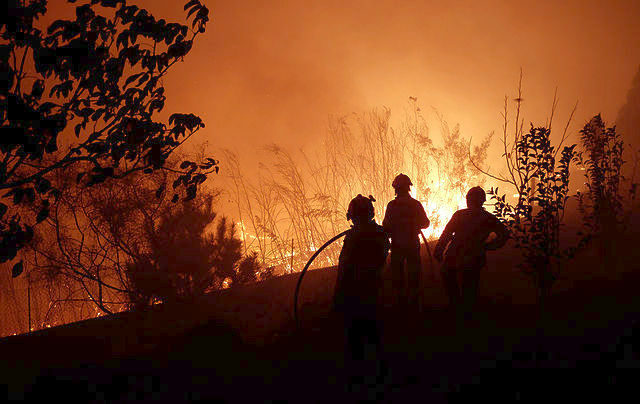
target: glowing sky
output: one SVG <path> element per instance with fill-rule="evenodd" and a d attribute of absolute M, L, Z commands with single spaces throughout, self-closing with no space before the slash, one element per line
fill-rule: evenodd
<path fill-rule="evenodd" d="M 206 1 L 213 15 L 207 31 L 182 65 L 177 68 L 166 81 L 170 108 L 196 112 L 206 120 L 208 138 L 216 145 L 241 147 L 273 141 L 292 146 L 303 145 L 324 133 L 327 116 L 384 105 L 399 113 L 405 106 L 408 96 L 416 96 L 423 107 L 436 107 L 452 123 L 460 122 L 463 134 L 477 138 L 501 127 L 500 113 L 504 94 L 513 95 L 521 66 L 524 72 L 525 106 L 528 119 L 544 123 L 556 85 L 560 101 L 557 117 L 565 120 L 575 102 L 579 101 L 575 127 L 581 125 L 592 115 L 602 111 L 605 120 L 614 120 L 640 62 L 640 1 L 477 1 L 471 2 L 449 1 L 226 1 Z M 157 17 L 182 18 L 182 0 L 168 2 L 142 1 Z"/>
<path fill-rule="evenodd" d="M 613 123 L 640 64 L 640 0 L 612 1 L 575 0 L 567 1 L 451 1 L 331 0 L 315 1 L 203 0 L 211 12 L 206 34 L 200 37 L 183 63 L 176 65 L 164 82 L 168 98 L 165 112 L 194 112 L 203 118 L 207 127 L 191 144 L 207 139 L 213 147 L 231 147 L 245 156 L 264 144 L 275 142 L 288 148 L 309 147 L 324 135 L 328 117 L 388 105 L 397 120 L 403 116 L 409 96 L 417 97 L 431 127 L 438 127 L 432 107 L 437 109 L 450 124 L 460 123 L 463 136 L 478 139 L 492 131 L 500 132 L 504 95 L 514 97 L 521 67 L 524 73 L 524 114 L 526 121 L 544 125 L 557 86 L 559 102 L 555 127 L 563 125 L 577 100 L 579 105 L 570 131 L 574 133 L 595 114 L 602 113 L 606 123 Z M 158 18 L 184 22 L 184 0 L 127 2 L 149 9 Z M 51 17 L 73 16 L 73 5 L 60 6 L 67 0 L 50 0 Z"/>

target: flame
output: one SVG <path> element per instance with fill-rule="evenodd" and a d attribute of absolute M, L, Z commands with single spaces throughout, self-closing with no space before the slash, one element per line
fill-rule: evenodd
<path fill-rule="evenodd" d="M 428 198 L 420 194 L 416 187 L 412 187 L 410 195 L 422 204 L 430 221 L 430 227 L 421 231 L 427 240 L 433 240 L 439 237 L 450 219 L 457 210 L 466 208 L 466 196 L 460 191 L 454 191 L 443 186 L 439 186 L 430 191 Z M 305 260 L 319 248 L 312 241 L 301 250 L 298 245 L 293 250 L 287 242 L 284 250 L 276 257 L 267 257 L 270 262 L 264 264 L 278 267 L 285 273 L 295 272 L 301 264 L 300 260 Z M 268 237 L 253 235 L 242 222 L 236 222 L 241 236 L 246 240 L 268 239 Z M 315 264 L 335 266 L 337 263 L 333 256 L 326 254 Z M 385 212 L 381 209 L 375 213 L 380 224 Z M 460 189 L 469 189 L 471 186 L 465 182 Z M 314 239 L 309 232 L 309 241 Z M 223 283 L 223 287 L 228 287 L 227 283 Z M 294 263 L 292 268 L 292 260 Z"/>
<path fill-rule="evenodd" d="M 416 188 L 412 188 L 410 195 L 422 204 L 430 221 L 430 227 L 421 231 L 427 240 L 433 240 L 439 238 L 449 220 L 457 210 L 466 208 L 466 199 L 464 195 L 455 193 L 450 194 L 445 190 L 440 189 L 432 194 L 428 200 L 421 197 Z M 465 185 L 466 189 L 470 187 Z"/>

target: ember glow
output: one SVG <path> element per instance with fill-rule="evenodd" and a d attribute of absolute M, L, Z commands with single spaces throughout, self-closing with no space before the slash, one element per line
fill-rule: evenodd
<path fill-rule="evenodd" d="M 447 192 L 441 192 L 442 195 L 436 195 L 433 199 L 429 200 L 421 199 L 415 190 L 412 190 L 411 195 L 416 199 L 420 201 L 425 209 L 430 220 L 430 226 L 422 232 L 428 240 L 437 239 L 441 234 L 448 221 L 457 210 L 466 208 L 466 198 L 460 193 L 451 192 L 451 195 L 447 195 Z"/>
<path fill-rule="evenodd" d="M 465 194 L 459 190 L 447 189 L 441 187 L 436 191 L 429 193 L 429 199 L 416 189 L 427 187 L 419 182 L 416 187 L 412 187 L 410 195 L 421 202 L 430 220 L 430 226 L 422 232 L 427 240 L 434 240 L 438 238 L 449 220 L 457 210 L 466 208 L 466 201 Z M 301 270 L 305 262 L 319 247 L 312 241 L 307 247 L 296 245 L 285 246 L 285 251 L 273 256 L 267 262 L 285 272 L 297 272 Z M 262 243 L 268 243 L 273 240 L 265 236 L 257 236 L 249 231 L 242 222 L 236 222 L 237 227 L 242 238 L 248 241 L 248 245 L 254 245 L 251 251 L 260 252 L 258 237 Z M 333 250 L 326 251 L 324 259 L 319 259 L 319 263 L 312 267 L 317 267 L 338 265 L 335 245 Z M 385 213 L 386 200 L 377 200 L 376 222 L 381 223 Z M 464 183 L 461 189 L 467 189 L 475 185 Z M 326 240 L 318 240 L 320 245 L 334 234 L 326 235 Z M 270 245 L 275 249 L 278 243 L 271 242 Z M 344 228 L 350 224 L 344 220 Z M 343 199 L 349 199 L 346 194 Z M 493 210 L 488 205 L 487 210 Z"/>

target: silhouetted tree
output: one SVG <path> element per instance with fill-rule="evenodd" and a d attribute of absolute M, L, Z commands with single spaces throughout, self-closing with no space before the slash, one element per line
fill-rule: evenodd
<path fill-rule="evenodd" d="M 503 156 L 507 170 L 505 175 L 495 175 L 482 170 L 487 175 L 514 188 L 518 200 L 514 203 L 509 202 L 504 194 L 500 195 L 498 187 L 493 188 L 488 192 L 494 201 L 495 215 L 508 226 L 515 245 L 523 253 L 523 260 L 519 265 L 522 271 L 532 279 L 536 288 L 541 316 L 545 313 L 546 308 L 545 304 L 556 280 L 570 259 L 574 257 L 577 250 L 585 246 L 585 240 L 581 239 L 577 245 L 566 246 L 561 241 L 561 233 L 566 204 L 569 194 L 570 165 L 577 161 L 576 145 L 561 147 L 567 137 L 567 130 L 573 115 L 572 111 L 558 146 L 553 146 L 551 142 L 551 129 L 557 100 L 555 96 L 552 104 L 551 115 L 545 126 L 537 127 L 531 125 L 529 131 L 523 131 L 523 122 L 521 118 L 522 88 L 522 74 L 521 72 L 516 101 L 516 112 L 513 135 L 509 133 L 508 106 L 508 98 L 505 97 L 502 142 L 504 150 Z"/>
<path fill-rule="evenodd" d="M 158 226 L 145 228 L 150 243 L 148 251 L 135 259 L 128 267 L 127 275 L 130 298 L 134 306 L 138 307 L 146 305 L 156 299 L 164 302 L 197 298 L 212 290 L 254 281 L 260 269 L 256 254 L 243 258 L 241 241 L 237 238 L 234 224 L 229 225 L 224 217 L 219 220 L 215 232 L 207 232 L 207 228 L 214 222 L 216 214 L 213 210 L 213 195 L 209 194 L 184 203 L 179 208 L 164 212 Z"/>
<path fill-rule="evenodd" d="M 96 187 L 89 189 L 75 184 L 73 172 L 69 171 L 54 180 L 63 189 L 58 203 L 54 205 L 52 215 L 37 228 L 35 238 L 22 253 L 31 269 L 41 282 L 39 287 L 49 294 L 50 312 L 43 317 L 46 323 L 56 323 L 63 312 L 77 306 L 97 309 L 105 313 L 146 306 L 158 302 L 196 298 L 211 290 L 221 288 L 226 279 L 226 285 L 232 286 L 253 280 L 260 267 L 255 257 L 242 257 L 240 240 L 236 237 L 234 228 L 223 218 L 214 223 L 213 204 L 218 194 L 215 190 L 204 189 L 193 200 L 171 203 L 171 193 L 166 191 L 179 175 L 170 170 L 156 172 L 151 175 L 135 173 L 117 181 L 108 180 Z M 172 160 L 167 163 L 169 170 L 180 162 Z"/>
<path fill-rule="evenodd" d="M 600 115 L 595 115 L 580 131 L 582 145 L 588 156 L 582 162 L 586 169 L 587 188 L 586 199 L 579 193 L 581 204 L 587 219 L 587 224 L 596 233 L 606 233 L 610 236 L 621 220 L 622 210 L 622 196 L 620 190 L 622 177 L 621 170 L 623 163 L 622 156 L 624 145 L 620 135 L 616 133 L 615 127 L 606 128 Z"/>
<path fill-rule="evenodd" d="M 637 172 L 640 165 L 640 150 L 636 147 L 640 142 L 640 67 L 634 77 L 627 95 L 626 103 L 619 110 L 615 123 L 616 133 L 619 134 L 625 143 L 624 152 L 623 156 L 626 164 L 623 169 L 623 174 L 629 182 L 628 184 L 630 192 L 631 202 L 630 209 L 637 208 L 636 203 Z"/>
<path fill-rule="evenodd" d="M 584 150 L 579 155 L 580 163 L 584 165 L 587 191 L 583 193 L 578 192 L 579 209 L 583 215 L 584 223 L 587 228 L 585 237 L 589 239 L 594 235 L 598 240 L 600 256 L 604 262 L 609 262 L 617 257 L 616 250 L 616 240 L 620 231 L 624 230 L 625 220 L 633 206 L 628 206 L 625 213 L 625 195 L 624 186 L 629 185 L 627 202 L 633 203 L 636 191 L 633 177 L 630 184 L 624 184 L 625 178 L 622 173 L 623 165 L 624 142 L 621 135 L 616 131 L 616 127 L 607 127 L 599 114 L 591 119 L 581 130 L 581 142 Z M 586 158 L 582 157 L 586 152 Z"/>
<path fill-rule="evenodd" d="M 20 249 L 34 237 L 33 223 L 40 223 L 48 217 L 61 192 L 51 181 L 52 175 L 71 166 L 82 167 L 76 178 L 86 188 L 105 182 L 108 178 L 119 179 L 138 171 L 148 174 L 163 169 L 167 159 L 176 148 L 205 125 L 200 118 L 192 114 L 174 113 L 166 124 L 153 119 L 163 109 L 166 97 L 160 81 L 174 65 L 188 54 L 196 37 L 205 31 L 209 11 L 197 0 L 188 1 L 184 8 L 192 19 L 191 27 L 154 18 L 148 11 L 120 0 L 85 0 L 75 7 L 75 19 L 53 21 L 46 29 L 38 25 L 39 19 L 47 13 L 47 0 L 8 0 L 7 15 L 0 20 L 0 63 L 2 74 L 0 98 L 0 132 L 3 139 L 0 149 L 0 190 L 8 190 L 2 197 L 11 200 L 12 207 L 0 202 L 0 263 L 13 260 Z M 188 199 L 195 197 L 197 186 L 206 179 L 206 174 L 217 169 L 216 160 L 208 159 L 202 165 L 188 161 L 182 162 L 178 185 L 186 187 Z M 35 204 L 39 207 L 33 218 L 20 217 L 20 207 Z M 22 271 L 22 261 L 14 266 L 14 277 Z"/>
<path fill-rule="evenodd" d="M 51 304 L 51 316 L 55 317 L 75 306 L 96 308 L 105 313 L 121 310 L 127 303 L 127 293 L 129 289 L 126 279 L 127 268 L 126 263 L 134 257 L 140 257 L 148 248 L 147 227 L 151 227 L 160 220 L 161 214 L 175 205 L 170 202 L 171 194 L 157 189 L 166 189 L 178 175 L 171 170 L 179 163 L 173 159 L 166 164 L 167 170 L 157 171 L 149 175 L 138 172 L 116 181 L 109 179 L 99 185 L 89 188 L 76 183 L 75 178 L 81 167 L 68 167 L 53 174 L 52 181 L 61 191 L 58 201 L 52 207 L 51 215 L 36 228 L 34 238 L 21 253 L 32 273 L 45 283 L 41 287 L 48 291 Z"/>
<path fill-rule="evenodd" d="M 205 290 L 213 285 L 212 260 L 212 245 L 204 233 L 206 226 L 213 221 L 216 215 L 211 209 L 213 196 L 209 195 L 200 204 L 195 200 L 183 204 L 173 211 L 165 211 L 158 224 L 149 224 L 145 229 L 149 244 L 149 249 L 134 260 L 134 264 L 128 266 L 129 292 L 133 294 L 141 293 L 158 298 L 162 301 L 176 300 L 203 294 Z"/>
<path fill-rule="evenodd" d="M 567 260 L 573 257 L 576 247 L 567 248 L 561 245 L 560 234 L 567 199 L 569 198 L 569 170 L 571 162 L 576 158 L 575 145 L 563 147 L 560 157 L 556 162 L 555 147 L 551 145 L 550 138 L 551 131 L 544 127 L 532 127 L 526 132 L 518 140 L 516 148 L 520 157 L 520 169 L 517 174 L 522 182 L 521 192 L 526 196 L 518 198 L 518 204 L 512 205 L 506 199 L 506 195 L 499 195 L 498 188 L 489 190 L 495 203 L 495 215 L 509 226 L 516 247 L 522 249 L 524 260 L 520 265 L 524 273 L 531 276 L 537 288 L 539 301 L 542 311 L 553 285 Z M 530 179 L 535 179 L 535 189 L 530 189 Z"/>
<path fill-rule="evenodd" d="M 262 279 L 266 279 L 269 276 L 268 273 L 262 273 L 258 274 L 257 268 L 260 268 L 257 252 L 253 252 L 243 259 L 238 266 L 235 277 L 234 284 L 243 284 L 255 282 L 257 281 L 259 275 Z"/>
<path fill-rule="evenodd" d="M 616 125 L 617 133 L 621 134 L 627 144 L 630 143 L 637 145 L 640 141 L 640 67 L 639 67 L 633 79 L 629 90 L 627 93 L 626 101 L 619 111 L 615 121 Z M 626 159 L 630 161 L 629 157 Z"/>

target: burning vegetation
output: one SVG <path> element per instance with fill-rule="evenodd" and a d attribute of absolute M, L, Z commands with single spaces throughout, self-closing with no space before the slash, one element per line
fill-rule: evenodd
<path fill-rule="evenodd" d="M 470 151 L 470 141 L 462 136 L 458 126 L 451 128 L 439 114 L 440 136 L 433 137 L 416 99 L 410 96 L 409 111 L 397 126 L 392 125 L 391 111 L 386 108 L 331 119 L 326 136 L 321 146 L 310 153 L 303 151 L 295 155 L 274 144 L 266 148 L 271 161 L 263 166 L 261 175 L 250 180 L 243 173 L 237 156 L 229 151 L 225 151 L 223 172 L 231 179 L 230 193 L 236 207 L 244 248 L 248 251 L 256 252 L 265 265 L 277 268 L 276 272 L 283 273 L 301 270 L 309 256 L 325 241 L 346 228 L 345 211 L 349 202 L 356 194 L 371 195 L 377 200 L 375 218 L 379 224 L 384 216 L 386 203 L 394 198 L 391 182 L 399 172 L 407 173 L 413 182 L 412 195 L 424 205 L 432 225 L 423 233 L 430 239 L 438 238 L 448 220 L 456 210 L 465 206 L 465 195 L 470 187 L 484 184 L 484 176 L 473 166 L 472 161 L 484 163 L 491 138 L 487 137 Z M 316 267 L 336 265 L 339 246 L 330 246 L 315 263 Z"/>

